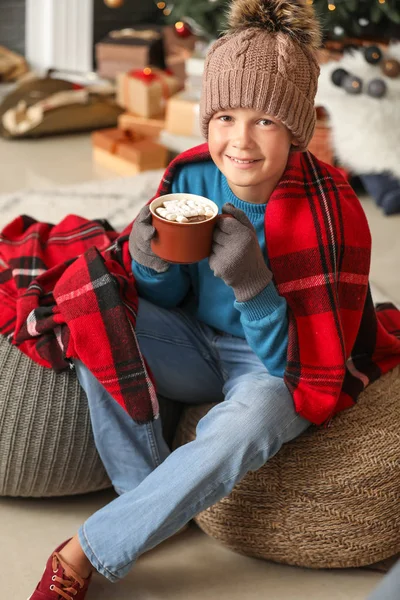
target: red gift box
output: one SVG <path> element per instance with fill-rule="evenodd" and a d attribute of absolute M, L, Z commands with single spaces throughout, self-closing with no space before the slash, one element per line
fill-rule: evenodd
<path fill-rule="evenodd" d="M 119 105 L 125 108 L 129 111 L 140 116 L 148 118 L 162 116 L 165 111 L 166 101 L 177 92 L 182 89 L 182 84 L 171 72 L 149 67 L 142 70 L 134 70 L 127 73 L 122 73 L 117 76 L 117 101 Z"/>

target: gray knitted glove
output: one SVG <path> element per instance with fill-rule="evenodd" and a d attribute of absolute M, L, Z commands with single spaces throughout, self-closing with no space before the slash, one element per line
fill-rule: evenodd
<path fill-rule="evenodd" d="M 230 215 L 235 218 L 218 218 L 214 232 L 212 252 L 209 258 L 209 264 L 215 275 L 220 278 L 233 289 L 237 302 L 245 302 L 253 298 L 269 284 L 273 276 L 267 266 L 258 241 L 256 231 L 244 212 L 227 202 L 222 208 L 223 214 Z"/>
<path fill-rule="evenodd" d="M 155 229 L 151 223 L 152 217 L 148 205 L 145 205 L 140 211 L 133 224 L 129 240 L 129 248 L 132 259 L 141 265 L 152 269 L 159 273 L 167 271 L 169 267 L 169 263 L 160 258 L 153 253 L 151 249 L 151 240 L 155 234 Z"/>

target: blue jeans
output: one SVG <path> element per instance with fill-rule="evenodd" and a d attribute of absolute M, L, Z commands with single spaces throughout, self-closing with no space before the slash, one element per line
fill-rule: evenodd
<path fill-rule="evenodd" d="M 79 530 L 80 545 L 96 570 L 112 581 L 123 578 L 141 554 L 154 547 L 177 531 L 197 514 L 226 496 L 248 471 L 257 470 L 286 443 L 305 431 L 311 423 L 296 414 L 291 396 L 282 379 L 271 375 L 244 339 L 219 332 L 199 322 L 180 309 L 166 310 L 141 299 L 138 311 L 136 333 L 141 350 L 153 372 L 159 394 L 188 404 L 218 402 L 198 423 L 195 440 L 171 452 L 163 439 L 160 419 L 145 425 L 137 425 L 111 397 L 82 363 L 76 361 L 76 371 L 81 384 L 87 394 L 96 445 L 112 483 L 120 496 L 90 517 Z"/>

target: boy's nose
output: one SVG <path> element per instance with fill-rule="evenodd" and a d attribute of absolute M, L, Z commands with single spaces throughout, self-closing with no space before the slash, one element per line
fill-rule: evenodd
<path fill-rule="evenodd" d="M 244 149 L 252 146 L 254 142 L 252 138 L 250 129 L 245 126 L 239 126 L 235 128 L 234 135 L 232 142 L 234 147 L 240 149 Z"/>

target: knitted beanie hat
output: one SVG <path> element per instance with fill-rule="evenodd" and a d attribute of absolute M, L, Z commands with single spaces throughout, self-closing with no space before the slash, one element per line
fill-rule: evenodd
<path fill-rule="evenodd" d="M 316 119 L 314 103 L 319 73 L 316 51 L 321 43 L 321 30 L 313 9 L 306 0 L 232 0 L 228 21 L 229 28 L 225 35 L 214 43 L 207 54 L 203 78 L 200 117 L 202 133 L 207 139 L 209 122 L 214 112 L 236 108 L 249 108 L 261 110 L 280 121 L 291 131 L 299 145 L 298 150 L 305 151 L 313 135 Z"/>

